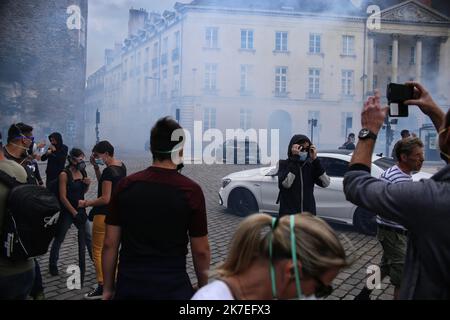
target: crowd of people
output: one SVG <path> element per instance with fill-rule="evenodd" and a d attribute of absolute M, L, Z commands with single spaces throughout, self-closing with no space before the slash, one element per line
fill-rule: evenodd
<path fill-rule="evenodd" d="M 325 297 L 333 293 L 332 283 L 340 271 L 352 264 L 334 230 L 323 220 L 315 216 L 314 184 L 324 188 L 330 186 L 330 179 L 321 164 L 315 147 L 306 135 L 295 135 L 290 142 L 286 160 L 280 160 L 277 167 L 280 211 L 276 218 L 263 213 L 251 215 L 243 220 L 234 234 L 227 257 L 218 270 L 218 279 L 210 282 L 211 251 L 209 246 L 207 213 L 204 194 L 199 184 L 181 173 L 182 163 L 173 159 L 182 159 L 184 136 L 173 142 L 171 135 L 182 127 L 169 116 L 156 121 L 150 132 L 150 150 L 153 157 L 152 165 L 144 170 L 127 176 L 126 164 L 116 158 L 114 146 L 108 140 L 97 143 L 88 155 L 78 148 L 69 149 L 63 142 L 62 135 L 56 132 L 49 136 L 50 148 L 41 156 L 35 152 L 45 144 L 35 144 L 32 126 L 23 123 L 11 124 L 5 146 L 0 135 L 0 170 L 22 184 L 44 185 L 36 160 L 47 161 L 45 186 L 60 203 L 60 211 L 49 257 L 49 274 L 58 275 L 59 250 L 72 223 L 77 229 L 79 267 L 83 284 L 86 267 L 86 248 L 95 267 L 97 286 L 85 295 L 85 299 L 168 299 L 221 300 L 300 299 Z M 394 147 L 396 165 L 386 170 L 379 179 L 370 175 L 372 155 L 377 136 L 385 120 L 387 109 L 380 105 L 380 95 L 376 93 L 366 101 L 362 114 L 362 129 L 355 147 L 355 134 L 350 134 L 344 148 L 354 150 L 350 166 L 344 178 L 344 191 L 348 201 L 377 214 L 378 239 L 383 249 L 381 268 L 383 277 L 388 276 L 395 287 L 395 299 L 450 299 L 450 170 L 448 165 L 429 179 L 413 183 L 411 174 L 420 170 L 424 161 L 423 144 L 419 138 L 405 135 Z M 16 260 L 0 255 L 0 299 L 44 299 L 44 291 L 40 266 L 36 257 Z M 445 115 L 421 84 L 412 82 L 416 98 L 405 103 L 418 106 L 423 113 L 430 117 L 439 133 L 439 147 L 443 161 L 450 162 L 450 111 Z M 11 189 L 0 181 L 0 233 L 8 215 L 12 215 L 8 195 Z M 92 182 L 86 171 L 87 162 L 93 166 L 98 186 L 97 198 L 85 199 Z M 192 284 L 187 272 L 187 254 L 191 251 L 197 282 Z M 370 289 L 364 288 L 356 299 L 370 299 Z"/>

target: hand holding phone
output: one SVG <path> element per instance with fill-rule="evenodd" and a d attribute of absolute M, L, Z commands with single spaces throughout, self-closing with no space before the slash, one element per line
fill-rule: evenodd
<path fill-rule="evenodd" d="M 407 101 L 414 99 L 414 87 L 410 85 L 405 85 L 393 83 L 389 83 L 387 87 L 387 94 L 386 94 L 389 106 L 390 106 L 389 111 L 389 117 L 408 117 L 408 106 Z M 395 104 L 392 107 L 391 104 Z"/>

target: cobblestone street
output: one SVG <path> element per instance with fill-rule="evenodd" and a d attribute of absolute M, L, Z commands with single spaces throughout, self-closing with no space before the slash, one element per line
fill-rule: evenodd
<path fill-rule="evenodd" d="M 201 186 L 205 194 L 208 214 L 209 238 L 212 254 L 211 269 L 213 278 L 215 266 L 222 262 L 226 255 L 231 238 L 237 226 L 242 219 L 227 212 L 219 205 L 217 193 L 220 187 L 222 177 L 230 173 L 256 167 L 241 165 L 188 165 L 182 170 L 184 174 L 198 182 Z M 334 282 L 334 293 L 328 299 L 339 300 L 337 299 L 352 300 L 365 284 L 367 266 L 374 264 L 379 264 L 381 257 L 381 248 L 376 238 L 358 233 L 352 227 L 332 225 L 336 230 L 345 246 L 347 253 L 352 256 L 355 262 L 352 266 L 339 274 Z M 50 300 L 78 300 L 96 284 L 95 271 L 91 261 L 86 254 L 87 267 L 84 287 L 79 290 L 68 290 L 67 281 L 70 275 L 66 271 L 69 265 L 77 264 L 77 252 L 76 229 L 72 226 L 61 249 L 59 264 L 59 276 L 51 277 L 48 271 L 48 254 L 39 258 L 45 290 L 46 298 Z M 123 158 L 127 166 L 129 174 L 146 168 L 149 163 L 146 159 L 147 154 L 140 157 L 135 156 Z M 388 279 L 384 279 L 381 290 L 373 290 L 372 299 L 393 299 L 393 288 L 389 283 Z M 90 165 L 88 167 L 88 174 L 93 179 L 93 184 L 87 196 L 88 200 L 96 197 L 97 190 L 95 176 Z M 196 282 L 191 256 L 188 256 L 188 271 L 192 281 Z M 41 173 L 45 173 L 45 163 L 41 167 Z M 432 166 L 428 171 L 432 173 L 436 170 Z"/>

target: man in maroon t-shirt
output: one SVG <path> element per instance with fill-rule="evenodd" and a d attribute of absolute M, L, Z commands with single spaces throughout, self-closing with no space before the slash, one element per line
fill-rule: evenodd
<path fill-rule="evenodd" d="M 190 299 L 194 291 L 185 267 L 189 241 L 191 246 L 191 250 L 199 288 L 207 284 L 210 259 L 210 252 L 207 231 L 207 221 L 204 195 L 199 185 L 178 172 L 175 158 L 182 157 L 183 150 L 180 146 L 183 138 L 179 141 L 172 141 L 172 135 L 175 130 L 181 130 L 179 123 L 167 117 L 157 121 L 151 132 L 151 151 L 153 155 L 153 165 L 145 170 L 122 179 L 118 185 L 110 203 L 109 214 L 106 218 L 106 232 L 102 259 L 104 275 L 103 299 Z M 115 276 L 119 247 L 120 255 L 116 286 Z"/>

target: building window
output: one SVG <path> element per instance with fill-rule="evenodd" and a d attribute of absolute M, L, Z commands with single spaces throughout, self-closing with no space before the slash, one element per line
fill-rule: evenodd
<path fill-rule="evenodd" d="M 149 65 L 150 53 L 150 49 L 148 46 L 145 50 L 145 55 L 144 68 L 144 72 L 147 73 L 149 72 Z"/>
<path fill-rule="evenodd" d="M 218 28 L 212 27 L 208 27 L 207 29 L 206 27 L 205 40 L 205 44 L 206 48 L 218 48 Z"/>
<path fill-rule="evenodd" d="M 375 75 L 373 77 L 373 87 L 374 89 L 378 88 L 378 77 L 379 76 Z"/>
<path fill-rule="evenodd" d="M 161 63 L 162 65 L 166 65 L 168 62 L 168 37 L 165 37 L 163 40 L 162 46 Z"/>
<path fill-rule="evenodd" d="M 387 64 L 392 64 L 393 54 L 393 47 L 391 44 L 388 49 L 388 59 Z"/>
<path fill-rule="evenodd" d="M 345 35 L 342 37 L 343 43 L 343 55 L 355 55 L 355 37 L 353 36 Z"/>
<path fill-rule="evenodd" d="M 180 87 L 180 80 L 178 78 L 174 78 L 173 83 L 172 93 L 172 97 L 175 97 L 179 95 Z"/>
<path fill-rule="evenodd" d="M 287 36 L 288 38 L 288 33 L 286 32 L 276 32 L 275 47 L 275 51 L 285 51 L 289 50 L 287 48 L 288 41 Z"/>
<path fill-rule="evenodd" d="M 175 41 L 174 45 L 174 49 L 172 51 L 172 61 L 176 61 L 179 59 L 180 49 L 180 31 L 176 31 L 178 32 L 175 32 L 174 37 Z"/>
<path fill-rule="evenodd" d="M 153 46 L 153 51 L 152 68 L 153 70 L 157 68 L 158 66 L 158 61 L 159 51 L 158 53 L 159 47 L 158 42 L 156 42 Z"/>
<path fill-rule="evenodd" d="M 247 130 L 251 128 L 251 119 L 252 113 L 251 109 L 240 108 L 240 128 L 244 130 Z"/>
<path fill-rule="evenodd" d="M 374 47 L 374 63 L 378 63 L 379 59 L 379 48 L 378 44 L 375 44 Z"/>
<path fill-rule="evenodd" d="M 122 80 L 127 80 L 127 67 L 128 61 L 126 58 L 123 63 L 123 67 Z"/>
<path fill-rule="evenodd" d="M 310 34 L 309 39 L 309 52 L 312 53 L 320 53 L 321 51 L 321 35 L 317 34 Z"/>
<path fill-rule="evenodd" d="M 158 78 L 158 74 L 157 73 L 153 73 L 153 80 L 152 78 L 153 86 L 153 96 L 156 96 L 158 92 L 157 93 L 158 87 L 158 80 L 155 80 Z"/>
<path fill-rule="evenodd" d="M 180 31 L 178 31 L 174 33 L 174 48 L 180 48 Z"/>
<path fill-rule="evenodd" d="M 350 132 L 351 132 L 353 124 L 353 113 L 351 112 L 342 112 L 341 115 L 341 132 L 340 136 L 343 137 L 347 137 Z"/>
<path fill-rule="evenodd" d="M 168 74 L 167 69 L 163 70 L 162 73 L 163 79 L 167 79 Z"/>
<path fill-rule="evenodd" d="M 283 96 L 287 95 L 287 67 L 278 67 L 276 68 L 275 85 L 275 95 L 278 96 Z"/>
<path fill-rule="evenodd" d="M 241 30 L 241 49 L 253 49 L 254 47 L 254 39 L 253 34 L 254 36 L 253 30 Z"/>
<path fill-rule="evenodd" d="M 205 67 L 205 89 L 208 90 L 216 90 L 217 69 L 217 64 L 206 64 Z"/>
<path fill-rule="evenodd" d="M 245 92 L 248 91 L 248 82 L 249 70 L 250 66 L 248 65 L 241 65 L 240 68 L 240 90 L 241 92 Z"/>
<path fill-rule="evenodd" d="M 348 95 L 346 96 L 352 95 L 353 91 L 353 74 L 354 74 L 353 70 L 343 70 L 342 73 L 342 78 L 341 83 L 342 89 L 341 93 L 344 95 Z"/>
<path fill-rule="evenodd" d="M 177 65 L 178 66 L 174 66 L 173 69 L 173 73 L 174 75 L 178 75 L 180 71 L 180 67 Z"/>
<path fill-rule="evenodd" d="M 204 113 L 203 126 L 204 130 L 207 130 L 212 128 L 216 128 L 216 109 L 214 108 L 206 108 L 204 109 Z"/>
<path fill-rule="evenodd" d="M 309 88 L 308 92 L 310 96 L 318 96 L 320 93 L 320 69 L 314 68 L 310 68 L 309 71 Z"/>
<path fill-rule="evenodd" d="M 136 69 L 136 75 L 138 76 L 140 75 L 141 65 L 141 52 L 138 52 L 138 55 Z"/>
<path fill-rule="evenodd" d="M 410 65 L 415 65 L 416 63 L 416 48 L 414 45 L 412 48 L 411 46 L 410 53 Z"/>

